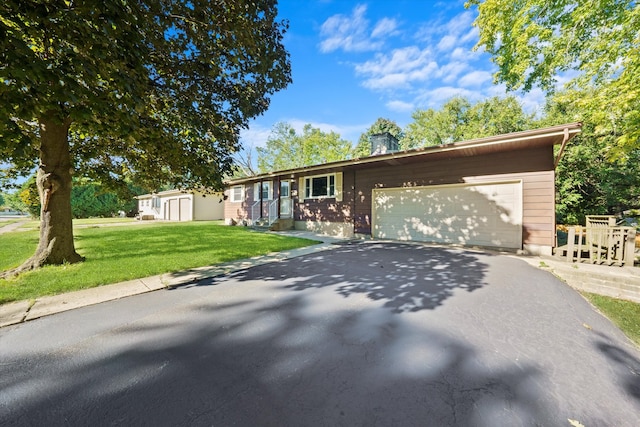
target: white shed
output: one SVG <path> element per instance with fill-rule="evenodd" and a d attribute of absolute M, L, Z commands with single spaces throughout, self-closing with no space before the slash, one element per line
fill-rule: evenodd
<path fill-rule="evenodd" d="M 197 221 L 198 220 L 218 220 L 224 218 L 224 212 L 223 193 L 217 193 L 207 194 L 200 192 L 176 190 L 169 190 L 162 192 L 137 196 L 138 204 L 139 218 L 143 220 Z"/>

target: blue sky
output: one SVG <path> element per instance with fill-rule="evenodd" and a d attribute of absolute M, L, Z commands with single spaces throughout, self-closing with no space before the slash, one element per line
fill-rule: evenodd
<path fill-rule="evenodd" d="M 493 96 L 506 96 L 504 86 L 493 84 L 492 75 L 496 69 L 487 53 L 472 50 L 478 39 L 478 31 L 472 25 L 476 15 L 476 9 L 465 10 L 463 1 L 374 0 L 360 2 L 344 0 L 279 0 L 279 15 L 291 24 L 283 42 L 290 54 L 293 83 L 273 96 L 269 110 L 250 124 L 250 129 L 242 133 L 242 144 L 248 149 L 264 145 L 275 123 L 284 121 L 300 131 L 306 122 L 325 131 L 335 131 L 355 144 L 360 136 L 380 117 L 391 119 L 403 128 L 412 121 L 411 114 L 417 109 L 438 108 L 453 96 L 462 95 L 475 102 Z M 526 94 L 516 94 L 527 111 L 532 112 L 541 107 L 544 97 L 538 89 Z"/>

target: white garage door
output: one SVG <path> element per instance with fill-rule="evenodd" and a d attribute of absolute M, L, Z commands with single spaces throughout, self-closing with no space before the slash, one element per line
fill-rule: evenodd
<path fill-rule="evenodd" d="M 191 219 L 191 199 L 187 198 L 180 198 L 180 215 L 179 220 L 182 221 L 190 221 Z"/>
<path fill-rule="evenodd" d="M 168 206 L 168 219 L 171 220 L 179 220 L 180 215 L 179 210 L 179 204 L 177 199 L 170 199 L 167 204 Z"/>
<path fill-rule="evenodd" d="M 520 248 L 522 244 L 522 181 L 501 182 L 404 188 L 373 189 L 372 235 L 376 238 L 396 240 L 409 240 L 442 243 L 510 248 Z"/>

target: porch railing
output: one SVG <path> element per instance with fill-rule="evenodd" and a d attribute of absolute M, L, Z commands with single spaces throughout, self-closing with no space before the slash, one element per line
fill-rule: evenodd
<path fill-rule="evenodd" d="M 250 211 L 250 220 L 252 225 L 262 217 L 261 212 L 261 203 L 262 202 L 258 201 L 251 206 Z"/>
<path fill-rule="evenodd" d="M 570 227 L 568 230 L 567 245 L 559 248 L 561 257 L 566 250 L 566 257 L 568 262 L 580 262 L 587 261 L 594 264 L 600 264 L 626 266 L 634 266 L 635 252 L 636 228 L 615 226 L 615 219 L 612 220 L 608 217 L 587 217 L 587 227 Z"/>
<path fill-rule="evenodd" d="M 260 201 L 257 201 L 251 206 L 250 211 L 250 216 L 251 224 L 254 225 L 258 222 L 263 218 Z M 267 215 L 268 225 L 273 224 L 278 218 L 278 214 L 277 210 L 278 204 L 278 200 L 274 200 L 268 202 L 268 217 Z"/>
<path fill-rule="evenodd" d="M 268 218 L 269 222 L 269 225 L 273 224 L 278 218 L 277 206 L 279 201 L 277 199 L 270 202 L 268 208 L 269 206 L 269 214 Z"/>

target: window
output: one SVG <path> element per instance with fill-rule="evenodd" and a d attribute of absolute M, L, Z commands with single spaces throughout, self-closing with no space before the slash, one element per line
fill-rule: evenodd
<path fill-rule="evenodd" d="M 152 199 L 152 207 L 158 209 L 160 208 L 161 202 L 160 197 L 158 197 L 154 196 Z"/>
<path fill-rule="evenodd" d="M 335 197 L 336 193 L 335 178 L 335 174 L 329 174 L 331 175 L 326 175 L 310 177 L 305 178 L 305 198 L 312 198 Z"/>
<path fill-rule="evenodd" d="M 290 182 L 288 181 L 281 181 L 280 184 L 280 197 L 283 198 L 289 198 L 290 196 Z"/>
<path fill-rule="evenodd" d="M 259 182 L 254 184 L 254 201 L 259 201 L 261 197 L 260 196 L 262 193 L 262 200 L 271 200 L 271 193 L 272 181 L 266 181 L 262 183 L 262 189 Z"/>
<path fill-rule="evenodd" d="M 231 202 L 241 202 L 243 199 L 244 194 L 242 185 L 236 185 L 231 188 L 230 193 Z"/>

